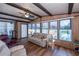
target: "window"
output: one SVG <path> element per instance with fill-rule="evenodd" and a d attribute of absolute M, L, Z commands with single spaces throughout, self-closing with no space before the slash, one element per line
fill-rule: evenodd
<path fill-rule="evenodd" d="M 39 33 L 40 33 L 40 23 L 37 23 L 36 26 L 36 32 Z"/>
<path fill-rule="evenodd" d="M 21 36 L 22 38 L 27 37 L 27 25 L 26 24 L 22 24 L 21 27 Z"/>
<path fill-rule="evenodd" d="M 62 40 L 71 41 L 71 27 L 70 20 L 61 20 L 60 23 L 59 35 L 59 39 Z"/>
<path fill-rule="evenodd" d="M 53 21 L 51 22 L 50 23 L 50 27 L 49 34 L 52 34 L 53 38 L 56 39 L 57 39 L 57 21 Z"/>
<path fill-rule="evenodd" d="M 35 27 L 37 26 L 34 24 L 32 24 L 32 34 L 35 33 L 36 29 Z"/>
<path fill-rule="evenodd" d="M 7 28 L 7 26 L 5 22 L 0 22 L 0 35 L 5 34 L 7 34 L 6 30 Z"/>
<path fill-rule="evenodd" d="M 28 24 L 28 34 L 31 35 L 32 33 L 31 32 L 32 28 L 31 24 Z"/>
<path fill-rule="evenodd" d="M 9 37 L 14 37 L 12 36 L 16 34 L 13 34 L 14 28 L 14 23 L 12 22 L 8 22 L 7 25 L 7 33 Z"/>
<path fill-rule="evenodd" d="M 0 35 L 2 35 L 7 34 L 11 39 L 13 37 L 13 33 L 12 33 L 14 30 L 14 22 L 6 22 L 0 21 Z"/>
<path fill-rule="evenodd" d="M 44 22 L 43 24 L 42 22 L 42 33 L 44 33 L 48 34 L 48 22 Z"/>

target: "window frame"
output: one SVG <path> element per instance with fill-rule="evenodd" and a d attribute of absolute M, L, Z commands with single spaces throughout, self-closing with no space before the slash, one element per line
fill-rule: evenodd
<path fill-rule="evenodd" d="M 71 29 L 70 27 L 71 31 L 71 41 L 63 40 L 62 41 L 72 42 L 73 41 L 72 38 L 73 34 L 72 36 L 72 30 L 73 32 L 72 27 L 72 18 L 66 18 L 64 19 L 63 17 L 62 19 L 49 21 L 41 22 L 40 23 L 40 33 L 44 33 L 42 32 L 43 30 L 43 23 L 48 23 L 48 32 L 44 34 L 49 34 L 49 30 L 51 29 L 50 26 L 51 28 L 50 23 L 53 22 L 57 22 L 57 39 L 55 40 L 62 40 L 58 38 L 61 38 L 59 37 L 60 35 L 59 31 L 60 33 L 60 22 L 66 20 L 70 20 L 70 25 Z M 36 31 L 36 24 L 39 24 L 37 23 L 29 23 L 31 24 L 31 28 L 32 28 L 32 24 L 35 24 L 35 33 Z"/>
<path fill-rule="evenodd" d="M 74 41 L 72 39 L 72 30 L 73 32 L 72 27 L 72 18 L 65 18 L 67 19 L 62 19 L 58 20 L 59 28 L 58 27 L 58 32 L 59 36 L 58 34 L 58 39 L 62 41 L 70 42 Z M 70 24 L 71 34 L 71 41 L 59 39 L 61 38 L 59 37 L 60 35 L 60 28 L 61 30 L 60 26 L 60 22 L 64 20 L 70 20 Z"/>
<path fill-rule="evenodd" d="M 28 28 L 27 23 L 22 23 L 21 26 L 21 35 L 20 33 L 21 36 L 19 37 L 23 38 L 27 38 L 28 36 L 28 30 L 27 26 Z M 22 37 L 22 25 L 26 25 L 26 29 L 27 33 L 26 31 L 26 37 Z"/>
<path fill-rule="evenodd" d="M 49 32 L 50 30 L 50 29 L 55 30 L 57 30 L 57 37 L 56 41 L 58 38 L 58 20 L 54 20 L 49 22 Z M 51 28 L 51 23 L 53 22 L 57 22 L 57 29 L 55 29 Z"/>
<path fill-rule="evenodd" d="M 37 28 L 38 30 L 37 24 L 39 24 L 40 25 L 39 28 L 40 26 L 39 31 L 38 33 L 41 33 L 41 26 L 40 23 L 36 23 L 36 31 L 35 32 L 37 33 Z"/>
<path fill-rule="evenodd" d="M 2 20 L 0 20 L 0 22 L 6 23 L 4 25 L 5 25 L 5 29 L 4 30 L 7 33 L 8 36 L 10 36 L 9 38 L 14 38 L 13 35 L 15 35 L 15 34 L 13 34 L 13 32 L 11 34 L 8 33 L 8 28 L 14 27 L 12 28 L 12 31 L 14 31 L 15 30 L 15 21 L 5 21 L 5 19 Z M 8 26 L 9 23 L 12 23 L 13 26 Z M 0 34 L 1 36 L 2 34 Z M 10 36 L 11 35 L 11 36 Z"/>
<path fill-rule="evenodd" d="M 36 24 L 34 23 L 33 23 L 31 24 L 32 34 L 33 34 L 36 33 Z M 33 24 L 34 24 L 35 28 L 34 29 L 34 33 L 33 32 Z"/>
<path fill-rule="evenodd" d="M 43 29 L 46 29 L 44 28 L 43 27 L 43 23 L 48 23 L 48 32 L 44 34 L 49 34 L 49 22 L 41 22 L 42 25 L 41 30 L 43 34 Z"/>

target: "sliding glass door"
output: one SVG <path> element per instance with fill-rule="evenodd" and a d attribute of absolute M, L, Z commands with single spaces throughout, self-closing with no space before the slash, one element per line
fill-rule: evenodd
<path fill-rule="evenodd" d="M 69 20 L 60 20 L 60 25 L 59 34 L 59 38 L 60 40 L 71 41 L 71 37 L 72 33 L 71 30 L 72 32 L 71 27 L 71 21 Z"/>
<path fill-rule="evenodd" d="M 27 37 L 27 24 L 22 24 L 21 27 L 21 37 L 23 38 Z"/>

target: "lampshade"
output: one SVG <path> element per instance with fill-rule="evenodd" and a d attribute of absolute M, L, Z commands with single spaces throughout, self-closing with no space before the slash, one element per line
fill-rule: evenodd
<path fill-rule="evenodd" d="M 54 34 L 50 31 L 52 30 L 49 30 L 49 34 L 51 35 Z"/>
<path fill-rule="evenodd" d="M 51 35 L 55 35 L 55 32 L 54 32 L 50 30 L 49 31 L 50 36 Z"/>
<path fill-rule="evenodd" d="M 32 30 L 30 29 L 27 31 L 32 32 Z"/>
<path fill-rule="evenodd" d="M 55 42 L 54 38 L 53 41 L 54 42 Z"/>

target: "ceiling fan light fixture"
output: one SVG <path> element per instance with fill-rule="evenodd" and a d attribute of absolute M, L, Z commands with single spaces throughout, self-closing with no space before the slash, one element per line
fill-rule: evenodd
<path fill-rule="evenodd" d="M 25 15 L 26 18 L 30 17 L 28 16 L 30 15 Z"/>
<path fill-rule="evenodd" d="M 28 18 L 30 15 L 29 13 L 26 13 L 25 16 L 26 17 Z"/>

